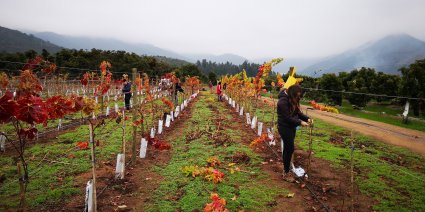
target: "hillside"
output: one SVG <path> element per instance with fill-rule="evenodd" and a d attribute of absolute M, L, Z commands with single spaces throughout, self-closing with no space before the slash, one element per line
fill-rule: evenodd
<path fill-rule="evenodd" d="M 309 75 L 313 75 L 314 71 L 322 70 L 319 74 L 330 73 L 335 73 L 343 71 L 350 71 L 357 68 L 364 67 L 375 68 L 376 70 L 391 74 L 400 74 L 397 70 L 401 67 L 406 66 L 416 61 L 414 60 L 425 58 L 425 42 L 406 34 L 397 34 L 388 36 L 376 41 L 365 44 L 357 48 L 349 50 L 338 55 L 326 58 L 304 69 L 303 74 Z"/>
<path fill-rule="evenodd" d="M 181 59 L 185 60 L 186 58 L 174 52 L 160 48 L 150 44 L 140 43 L 130 43 L 122 41 L 115 39 L 105 38 L 83 37 L 79 37 L 62 35 L 51 32 L 41 32 L 39 33 L 34 33 L 35 36 L 44 40 L 46 40 L 61 46 L 72 49 L 90 49 L 94 48 L 104 50 L 121 50 L 129 52 L 133 52 L 137 54 L 143 55 L 154 56 L 163 56 L 173 58 Z"/>
<path fill-rule="evenodd" d="M 38 38 L 31 34 L 26 34 L 19 31 L 6 28 L 0 26 L 0 52 L 5 52 L 9 53 L 22 52 L 32 49 L 38 52 L 41 52 L 43 48 L 52 53 L 60 51 L 62 47 L 56 45 Z"/>
<path fill-rule="evenodd" d="M 228 62 L 237 65 L 239 65 L 249 60 L 247 58 L 234 54 L 223 54 L 219 55 L 209 54 L 184 54 L 185 57 L 191 62 L 202 61 L 204 58 L 206 61 L 210 61 L 218 63 L 226 63 Z"/>

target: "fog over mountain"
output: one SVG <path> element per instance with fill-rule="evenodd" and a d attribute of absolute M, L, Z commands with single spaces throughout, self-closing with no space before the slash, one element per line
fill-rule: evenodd
<path fill-rule="evenodd" d="M 308 75 L 313 75 L 315 71 L 317 72 L 321 70 L 318 75 L 325 73 L 337 73 L 343 71 L 350 71 L 354 69 L 364 67 L 375 68 L 375 70 L 393 74 L 401 74 L 397 71 L 400 67 L 407 66 L 416 60 L 425 58 L 425 42 L 406 34 L 397 34 L 393 35 L 390 35 L 378 40 L 369 42 L 357 48 L 349 50 L 337 55 L 328 57 L 312 65 L 305 68 L 301 73 Z"/>
<path fill-rule="evenodd" d="M 281 73 L 286 73 L 291 65 L 297 67 L 297 73 L 313 76 L 319 76 L 325 73 L 337 73 L 343 71 L 350 71 L 357 68 L 364 67 L 374 68 L 378 71 L 394 74 L 399 74 L 398 69 L 414 62 L 415 60 L 425 58 L 425 42 L 407 34 L 393 34 L 367 43 L 356 48 L 350 49 L 342 53 L 321 58 L 296 58 L 281 56 L 285 59 L 281 64 L 277 65 L 273 70 Z M 246 61 L 260 64 L 273 58 L 250 59 L 232 53 L 218 55 L 210 54 L 195 54 L 179 53 L 149 44 L 143 43 L 132 43 L 110 38 L 81 37 L 63 35 L 51 32 L 36 32 L 26 31 L 27 34 L 14 30 L 1 27 L 0 32 L 1 51 L 10 52 L 22 52 L 31 49 L 33 49 L 39 52 L 44 48 L 53 53 L 58 51 L 63 47 L 73 49 L 90 49 L 95 48 L 105 50 L 122 50 L 142 55 L 161 56 L 183 60 L 194 63 L 198 60 L 205 60 L 220 63 L 224 63 L 228 62 L 238 65 Z"/>

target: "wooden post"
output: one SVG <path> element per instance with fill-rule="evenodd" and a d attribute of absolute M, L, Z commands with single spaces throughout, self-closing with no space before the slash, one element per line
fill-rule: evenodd
<path fill-rule="evenodd" d="M 312 145 L 312 133 L 313 127 L 312 125 L 308 128 L 310 128 L 309 131 L 310 129 L 309 138 L 309 147 L 308 158 L 308 162 L 307 173 L 309 173 L 311 165 L 311 161 Z"/>
<path fill-rule="evenodd" d="M 93 192 L 92 190 L 93 202 L 93 211 L 95 212 L 97 211 L 96 190 L 96 181 L 95 158 L 95 150 L 94 133 L 93 124 L 91 123 L 89 123 L 90 139 L 91 147 L 91 151 L 92 169 L 92 179 L 93 187 L 92 185 Z"/>
<path fill-rule="evenodd" d="M 132 156 L 131 163 L 134 164 L 136 160 L 136 142 L 137 130 L 137 126 L 133 126 L 132 145 Z M 132 70 L 132 88 L 131 90 L 133 94 L 137 95 L 136 88 L 137 90 L 137 88 L 134 82 L 136 81 L 137 70 L 138 69 L 134 68 Z M 134 108 L 132 108 L 133 116 L 132 121 L 133 119 L 133 122 L 137 121 L 137 110 Z M 133 107 L 139 103 L 137 100 L 138 100 L 137 96 L 135 97 L 133 97 Z"/>
<path fill-rule="evenodd" d="M 126 129 L 125 122 L 125 110 L 126 109 L 122 110 L 122 122 L 123 120 L 122 128 L 123 132 L 122 139 L 122 145 L 121 149 L 122 147 L 121 151 L 124 155 L 125 154 L 126 148 L 125 132 L 125 127 Z"/>
<path fill-rule="evenodd" d="M 20 194 L 20 210 L 25 211 L 26 211 L 26 206 L 25 201 L 26 203 L 25 196 L 26 188 L 25 190 L 26 184 L 25 186 L 26 180 L 24 174 L 22 172 L 22 165 L 19 161 L 17 164 L 17 168 L 19 180 Z"/>
<path fill-rule="evenodd" d="M 351 145 L 351 176 L 351 211 L 354 212 L 354 173 L 353 169 L 354 167 L 353 163 L 354 155 L 354 150 L 353 137 L 353 133 L 351 130 L 351 137 L 350 141 Z"/>

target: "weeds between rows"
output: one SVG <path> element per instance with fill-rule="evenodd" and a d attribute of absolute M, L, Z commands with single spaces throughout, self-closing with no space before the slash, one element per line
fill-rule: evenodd
<path fill-rule="evenodd" d="M 155 192 L 153 202 L 149 202 L 147 207 L 149 211 L 170 211 L 177 209 L 184 211 L 202 210 L 210 200 L 210 193 L 215 192 L 228 201 L 226 206 L 230 211 L 241 210 L 262 210 L 271 207 L 276 195 L 287 193 L 285 189 L 268 186 L 266 174 L 262 173 L 260 165 L 262 160 L 253 150 L 239 142 L 244 129 L 232 129 L 233 121 L 230 112 L 222 104 L 218 104 L 212 95 L 205 92 L 199 101 L 193 105 L 191 118 L 185 122 L 184 132 L 172 142 L 172 157 L 167 166 L 153 168 L 165 178 Z M 202 167 L 207 165 L 206 160 L 212 156 L 216 156 L 223 163 L 217 168 L 225 174 L 224 181 L 216 184 L 200 178 L 186 177 L 182 171 L 182 167 L 192 165 Z M 236 163 L 240 170 L 233 173 L 226 167 L 230 163 Z"/>

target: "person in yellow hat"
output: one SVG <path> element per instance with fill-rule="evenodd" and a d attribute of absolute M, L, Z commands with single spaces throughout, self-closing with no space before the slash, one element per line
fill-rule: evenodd
<path fill-rule="evenodd" d="M 277 104 L 278 126 L 278 131 L 283 141 L 283 150 L 282 155 L 284 168 L 283 171 L 283 179 L 289 182 L 294 182 L 295 178 L 292 172 L 290 172 L 291 161 L 292 155 L 294 151 L 294 141 L 296 134 L 296 128 L 299 126 L 307 127 L 314 121 L 300 111 L 300 100 L 302 95 L 302 91 L 301 86 L 297 84 L 295 79 L 291 85 L 289 85 L 280 92 L 278 96 L 279 99 Z M 289 77 L 293 77 L 294 73 L 290 73 Z M 289 80 L 284 84 L 287 85 Z"/>

